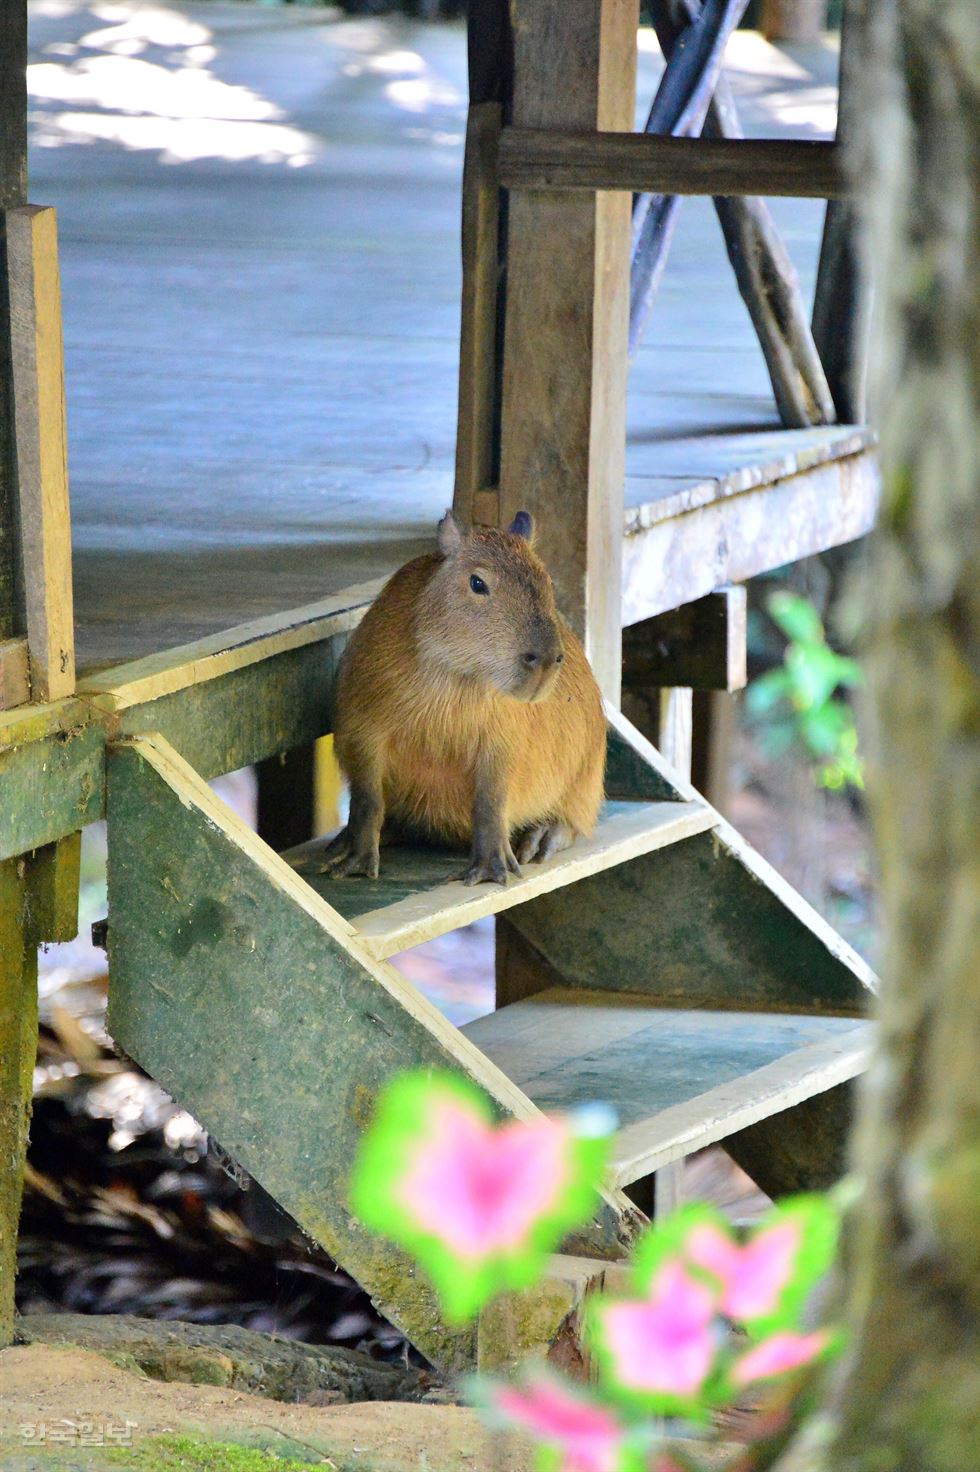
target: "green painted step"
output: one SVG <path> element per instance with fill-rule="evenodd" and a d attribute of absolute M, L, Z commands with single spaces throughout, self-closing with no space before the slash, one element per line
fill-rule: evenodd
<path fill-rule="evenodd" d="M 465 854 L 443 848 L 393 846 L 382 848 L 380 879 L 353 878 L 335 879 L 314 872 L 330 836 L 291 849 L 284 857 L 334 910 L 344 916 L 372 955 L 381 960 L 489 915 L 496 914 L 712 828 L 718 819 L 706 803 L 694 801 L 628 802 L 606 801 L 595 832 L 587 838 L 579 838 L 568 850 L 545 862 L 525 865 L 521 878 L 511 878 L 506 887 L 490 884 L 468 887 L 453 879 L 465 861 Z"/>
<path fill-rule="evenodd" d="M 468 1024 L 461 1030 L 543 1110 L 555 1111 L 598 1102 L 612 1106 L 620 1122 L 613 1152 L 613 1181 L 621 1188 L 679 1158 L 853 1079 L 865 1066 L 871 1042 L 871 1023 L 849 1018 L 655 1007 L 643 996 L 554 987 Z"/>

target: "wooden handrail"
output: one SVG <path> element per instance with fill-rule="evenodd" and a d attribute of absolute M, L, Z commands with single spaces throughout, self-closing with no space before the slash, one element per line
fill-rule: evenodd
<path fill-rule="evenodd" d="M 507 127 L 500 132 L 499 171 L 502 186 L 514 189 L 624 190 L 669 194 L 732 196 L 744 195 L 837 198 L 847 193 L 837 144 L 819 141 L 693 138 L 621 132 L 565 132 Z"/>

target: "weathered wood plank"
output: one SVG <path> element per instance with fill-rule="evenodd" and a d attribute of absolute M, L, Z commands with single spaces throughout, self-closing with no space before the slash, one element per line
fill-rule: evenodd
<path fill-rule="evenodd" d="M 570 985 L 614 991 L 642 992 L 661 1005 L 862 1015 L 876 980 L 868 967 L 829 925 L 720 817 L 714 830 L 580 881 L 572 894 L 561 891 L 535 898 L 512 912 L 511 923 Z M 607 707 L 608 718 L 646 763 L 662 771 L 682 795 L 694 797 L 694 790 L 622 716 Z"/>
<path fill-rule="evenodd" d="M 6 211 L 7 260 L 18 499 L 17 529 L 24 615 L 30 658 L 32 695 L 40 701 L 56 700 L 72 693 L 75 683 L 74 630 L 60 283 L 55 210 L 25 205 Z"/>
<path fill-rule="evenodd" d="M 202 639 L 92 674 L 79 681 L 79 693 L 96 700 L 106 710 L 116 711 L 152 701 L 308 645 L 319 643 L 355 628 L 387 579 L 377 579 L 351 587 L 317 602 L 238 625 Z"/>
<path fill-rule="evenodd" d="M 661 515 L 656 502 L 636 509 L 624 546 L 623 622 L 628 625 L 704 595 L 725 582 L 740 583 L 783 562 L 791 562 L 865 535 L 873 526 L 880 492 L 880 477 L 875 456 L 862 453 L 824 463 L 776 481 L 761 491 L 725 493 L 717 484 L 704 492 L 717 498 L 701 502 L 697 515 Z"/>
<path fill-rule="evenodd" d="M 623 633 L 623 687 L 680 686 L 703 690 L 739 690 L 746 685 L 746 592 L 744 587 L 726 587 L 665 614 L 626 627 Z"/>
<path fill-rule="evenodd" d="M 725 1149 L 768 1196 L 775 1198 L 807 1190 L 827 1190 L 837 1183 L 848 1169 L 848 1148 L 854 1104 L 855 1082 L 848 1079 L 785 1110 L 777 1116 L 748 1125 L 725 1139 Z"/>
<path fill-rule="evenodd" d="M 463 276 L 460 337 L 460 357 L 454 507 L 463 524 L 484 523 L 488 509 L 496 513 L 489 524 L 496 525 L 500 505 L 477 504 L 476 497 L 490 487 L 495 478 L 495 448 L 498 366 L 497 339 L 498 317 L 500 195 L 496 165 L 501 119 L 500 102 L 485 102 L 469 106 L 462 192 L 462 242 Z"/>
<path fill-rule="evenodd" d="M 261 662 L 242 665 L 224 675 L 148 701 L 126 706 L 108 726 L 113 736 L 131 736 L 159 730 L 198 772 L 207 778 L 306 745 L 332 730 L 336 668 L 347 634 L 330 637 L 322 643 L 300 645 Z"/>
<path fill-rule="evenodd" d="M 840 1037 L 809 1045 L 764 1066 L 730 1084 L 719 1085 L 696 1100 L 667 1109 L 654 1122 L 638 1122 L 620 1132 L 614 1153 L 613 1178 L 620 1185 L 644 1176 L 713 1143 L 728 1143 L 733 1131 L 749 1130 L 760 1120 L 767 1122 L 767 1138 L 778 1139 L 782 1122 L 793 1115 L 799 1102 L 837 1091 L 840 1085 L 851 1081 L 867 1068 L 872 1052 L 871 1024 L 864 1024 Z M 831 1134 L 811 1140 L 804 1130 L 787 1139 L 787 1158 L 791 1150 L 797 1180 L 833 1184 L 839 1173 L 820 1177 L 807 1163 L 814 1149 L 823 1160 Z M 847 1139 L 846 1120 L 838 1118 L 835 1151 L 839 1155 Z M 774 1180 L 762 1170 L 763 1179 Z"/>
<path fill-rule="evenodd" d="M 9 0 L 0 7 L 0 287 L 7 280 L 5 212 L 10 209 L 26 202 L 27 176 L 27 7 L 26 0 Z M 15 530 L 16 481 L 14 451 L 13 406 L 11 384 L 8 292 L 0 288 L 0 640 L 6 640 L 23 632 L 17 577 Z"/>
<path fill-rule="evenodd" d="M 82 833 L 78 831 L 35 851 L 31 861 L 30 907 L 34 931 L 41 942 L 60 942 L 73 940 L 78 932 L 78 913 L 81 843 Z"/>
<path fill-rule="evenodd" d="M 529 1117 L 535 1110 L 524 1095 L 390 966 L 373 962 L 347 923 L 228 809 L 164 740 L 143 740 L 114 747 L 109 756 L 110 986 L 109 1028 L 114 1038 L 198 1118 L 274 1197 L 362 1283 L 423 1352 L 447 1368 L 473 1360 L 472 1334 L 451 1332 L 442 1324 L 432 1290 L 405 1257 L 363 1231 L 348 1213 L 346 1175 L 380 1086 L 401 1068 L 424 1065 L 462 1070 L 483 1088 L 501 1113 Z M 633 1224 L 621 1196 L 610 1197 L 594 1230 L 586 1235 L 593 1250 L 616 1255 L 629 1239 Z"/>
<path fill-rule="evenodd" d="M 501 183 L 510 190 L 647 192 L 664 195 L 748 195 L 835 198 L 845 195 L 847 186 L 836 145 L 819 141 L 689 138 L 634 133 L 573 131 L 514 125 L 501 130 L 499 164 Z"/>
<path fill-rule="evenodd" d="M 870 1044 L 870 1025 L 844 1018 L 657 1008 L 644 997 L 565 988 L 545 991 L 466 1025 L 465 1033 L 543 1109 L 559 1110 L 598 1100 L 614 1107 L 620 1122 L 614 1149 L 616 1183 L 623 1187 L 692 1151 L 852 1077 L 863 1067 Z"/>
<path fill-rule="evenodd" d="M 27 641 L 21 638 L 0 641 L 0 710 L 8 710 L 29 701 L 30 696 L 30 670 Z"/>
<path fill-rule="evenodd" d="M 89 713 L 81 702 L 68 701 L 61 706 L 44 708 L 45 714 L 54 708 L 59 714 L 55 729 L 44 735 L 38 727 L 53 724 L 45 717 L 33 728 L 25 722 L 23 744 L 2 745 L 3 728 L 0 724 L 0 860 L 40 848 L 80 829 L 104 815 L 104 766 L 105 730 L 89 720 Z"/>
<path fill-rule="evenodd" d="M 32 1094 L 32 1081 L 37 1051 L 37 938 L 28 913 L 28 859 L 10 859 L 0 863 L 0 1349 L 12 1342 L 17 1237 Z"/>
<path fill-rule="evenodd" d="M 460 852 L 391 847 L 384 850 L 380 880 L 335 880 L 308 872 L 328 840 L 322 838 L 290 851 L 288 857 L 319 894 L 346 916 L 371 955 L 384 959 L 484 917 L 500 913 L 541 894 L 576 883 L 584 877 L 707 829 L 715 819 L 701 804 L 668 802 L 606 803 L 595 832 L 548 861 L 526 865 L 521 879 L 512 878 L 506 886 L 484 885 L 470 888 L 447 879 L 461 868 Z"/>
<path fill-rule="evenodd" d="M 630 198 L 624 195 L 514 189 L 509 202 L 508 248 L 501 463 L 501 516 L 505 522 L 524 506 L 538 516 L 541 553 L 554 578 L 559 606 L 584 641 L 600 686 L 615 699 L 619 690 L 621 562 L 629 289 Z M 512 9 L 515 45 L 514 124 L 523 129 L 631 130 L 634 115 L 637 0 L 517 0 Z"/>

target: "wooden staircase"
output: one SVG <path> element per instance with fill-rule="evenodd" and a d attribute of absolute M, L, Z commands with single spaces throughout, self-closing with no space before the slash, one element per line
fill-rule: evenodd
<path fill-rule="evenodd" d="M 436 850 L 386 849 L 379 881 L 307 878 L 318 844 L 278 856 L 236 817 L 162 736 L 145 734 L 109 747 L 110 1032 L 369 1292 L 423 1353 L 448 1370 L 475 1362 L 475 1336 L 446 1328 L 428 1285 L 405 1257 L 362 1231 L 346 1204 L 349 1167 L 381 1086 L 408 1067 L 452 1068 L 474 1079 L 505 1117 L 605 1100 L 619 1116 L 611 1184 L 595 1219 L 566 1249 L 592 1259 L 621 1259 L 645 1219 L 621 1190 L 706 1143 L 747 1140 L 816 1100 L 835 1102 L 827 1131 L 837 1153 L 846 1085 L 864 1065 L 870 1025 L 860 1020 L 872 979 L 866 967 L 619 715 L 610 709 L 606 806 L 595 835 L 507 885 L 469 889 L 448 879 L 460 856 Z M 483 916 L 504 911 L 534 955 L 538 990 L 463 1028 L 455 1028 L 389 962 L 390 955 Z M 801 1166 L 810 1184 L 824 1183 L 811 1140 Z"/>

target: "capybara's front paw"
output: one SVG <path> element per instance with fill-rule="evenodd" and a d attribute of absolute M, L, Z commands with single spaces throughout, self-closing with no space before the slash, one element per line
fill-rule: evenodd
<path fill-rule="evenodd" d="M 463 871 L 454 876 L 468 886 L 489 882 L 506 886 L 510 872 L 520 877 L 521 869 L 509 843 L 505 843 L 489 850 L 475 849 L 467 866 Z"/>
<path fill-rule="evenodd" d="M 361 876 L 376 879 L 379 873 L 379 845 L 377 840 L 365 836 L 354 834 L 349 825 L 338 833 L 328 846 L 317 863 L 311 867 L 310 872 L 327 875 L 332 878 Z"/>

